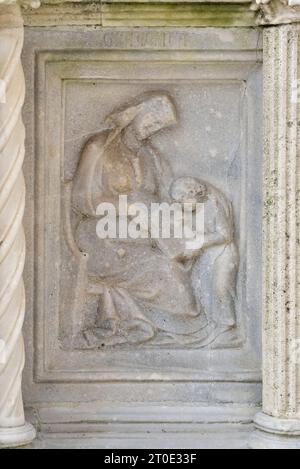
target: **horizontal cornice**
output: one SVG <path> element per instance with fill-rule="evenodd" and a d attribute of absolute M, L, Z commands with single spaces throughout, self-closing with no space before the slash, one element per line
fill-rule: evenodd
<path fill-rule="evenodd" d="M 195 27 L 248 27 L 300 23 L 300 0 L 186 0 L 81 0 L 0 0 L 0 5 L 10 5 L 18 3 L 22 6 L 25 25 L 32 26 L 96 25 L 106 27 L 139 26 L 162 27 L 186 26 Z"/>

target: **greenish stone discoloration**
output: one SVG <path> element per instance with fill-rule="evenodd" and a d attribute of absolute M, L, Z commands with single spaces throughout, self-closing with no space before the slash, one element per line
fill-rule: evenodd
<path fill-rule="evenodd" d="M 101 0 L 97 1 L 81 0 L 77 2 L 45 0 L 38 10 L 30 9 L 24 10 L 25 25 L 36 26 L 79 25 L 125 26 L 179 27 L 244 27 L 255 26 L 255 13 L 250 10 L 249 3 L 241 1 L 241 3 L 207 3 L 171 1 L 142 1 L 138 0 L 125 2 Z"/>
<path fill-rule="evenodd" d="M 145 26 L 221 26 L 225 27 L 240 26 L 250 26 L 255 25 L 255 16 L 247 4 L 206 4 L 188 3 L 184 4 L 164 3 L 125 3 L 120 4 L 114 3 L 104 3 L 102 7 L 103 22 L 103 26 L 128 25 L 136 26 L 140 25 Z"/>

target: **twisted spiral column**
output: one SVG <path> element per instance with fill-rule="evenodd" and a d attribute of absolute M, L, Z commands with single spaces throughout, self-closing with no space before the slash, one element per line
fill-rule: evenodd
<path fill-rule="evenodd" d="M 24 365 L 24 347 L 22 335 L 22 329 L 25 311 L 25 295 L 22 277 L 25 255 L 25 241 L 22 223 L 25 200 L 25 187 L 22 166 L 24 155 L 24 148 L 25 132 L 21 114 L 24 99 L 25 87 L 23 72 L 20 58 L 23 45 L 23 28 L 21 15 L 18 6 L 14 5 L 4 6 L 4 0 L 0 0 L 0 447 L 15 446 L 28 443 L 34 438 L 34 430 L 30 425 L 25 423 L 21 389 L 22 372 Z M 11 4 L 10 0 L 6 2 Z"/>

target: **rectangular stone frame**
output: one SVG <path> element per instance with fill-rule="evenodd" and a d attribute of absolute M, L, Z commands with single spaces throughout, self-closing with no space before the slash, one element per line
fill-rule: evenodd
<path fill-rule="evenodd" d="M 23 382 L 27 406 L 32 406 L 32 415 L 36 415 L 38 426 L 42 431 L 53 430 L 74 432 L 98 430 L 97 438 L 103 446 L 109 438 L 104 428 L 116 426 L 116 440 L 123 446 L 128 436 L 121 433 L 127 421 L 131 421 L 130 430 L 135 432 L 142 422 L 151 422 L 152 432 L 162 424 L 182 431 L 184 426 L 192 428 L 224 422 L 241 423 L 239 437 L 245 439 L 261 398 L 260 356 L 253 353 L 254 343 L 243 351 L 243 362 L 249 362 L 249 370 L 242 366 L 242 354 L 236 349 L 234 365 L 223 368 L 222 364 L 212 375 L 198 366 L 185 368 L 180 367 L 144 370 L 136 361 L 122 370 L 103 362 L 100 354 L 88 352 L 88 357 L 92 357 L 93 366 L 86 363 L 79 370 L 68 368 L 70 361 L 64 361 L 69 352 L 57 349 L 53 354 L 45 336 L 55 337 L 55 326 L 50 318 L 43 334 L 41 326 L 50 303 L 51 318 L 57 315 L 55 296 L 50 293 L 57 291 L 54 274 L 44 279 L 45 266 L 37 260 L 43 259 L 47 240 L 43 241 L 47 221 L 54 220 L 53 227 L 58 216 L 57 204 L 52 196 L 60 191 L 59 162 L 63 154 L 59 121 L 64 119 L 57 111 L 61 102 L 61 90 L 65 89 L 70 80 L 106 76 L 107 62 L 116 64 L 122 59 L 128 73 L 127 60 L 154 60 L 165 74 L 164 61 L 172 59 L 177 65 L 177 76 L 182 78 L 183 64 L 187 61 L 196 78 L 199 68 L 205 83 L 212 78 L 219 83 L 233 80 L 243 89 L 248 78 L 245 119 L 250 125 L 245 151 L 247 171 L 251 171 L 251 180 L 255 184 L 256 176 L 248 163 L 261 156 L 260 139 L 253 138 L 256 131 L 251 130 L 260 111 L 255 109 L 256 96 L 252 77 L 261 72 L 261 45 L 257 48 L 258 34 L 248 29 L 247 37 L 243 39 L 243 31 L 225 31 L 226 46 L 215 32 L 198 33 L 195 29 L 186 32 L 174 29 L 147 29 L 131 31 L 129 27 L 118 31 L 112 28 L 87 30 L 80 27 L 72 38 L 69 29 L 58 31 L 54 29 L 46 33 L 35 28 L 28 31 L 24 53 L 28 98 L 24 110 L 27 132 L 28 157 L 25 163 L 26 180 L 31 181 L 37 175 L 35 189 L 28 187 L 27 215 L 25 221 L 29 254 L 36 238 L 40 240 L 35 246 L 36 264 L 34 276 L 34 259 L 30 254 L 27 259 L 26 278 L 27 291 L 35 291 L 35 300 L 28 296 L 28 312 L 35 311 L 32 324 L 32 313 L 27 315 L 25 334 L 34 338 L 34 354 L 32 340 L 28 341 L 26 374 Z M 150 388 L 154 391 L 148 405 L 139 404 L 133 408 L 131 394 L 138 403 Z M 50 171 L 55 176 L 51 185 L 46 185 L 50 203 L 44 204 L 44 183 Z M 66 393 L 71 393 L 76 405 L 76 413 L 71 403 L 64 403 Z M 54 245 L 49 244 L 47 258 L 53 260 Z M 204 352 L 200 357 L 206 369 L 209 365 Z M 36 96 L 37 111 L 33 112 L 33 88 Z M 86 402 L 78 403 L 83 387 Z M 114 67 L 112 76 L 117 80 L 120 72 Z M 153 400 L 162 402 L 162 407 L 151 405 Z M 47 145 L 45 138 L 51 139 L 55 145 Z M 175 402 L 181 407 L 181 413 L 177 414 Z M 191 399 L 195 386 L 197 390 L 193 403 Z M 215 76 L 215 70 L 222 70 L 219 78 Z M 62 404 L 58 406 L 50 404 L 53 400 Z M 231 63 L 227 70 L 224 65 L 227 61 Z M 222 351 L 226 358 L 231 351 Z M 75 362 L 80 366 L 80 355 Z M 79 65 L 71 66 L 75 59 Z M 34 277 L 36 288 L 31 286 Z M 120 392 L 119 403 L 117 398 L 118 388 Z M 46 102 L 44 90 L 48 90 Z M 33 115 L 41 117 L 34 121 Z M 180 425 L 184 415 L 185 424 Z M 247 316 L 253 318 L 250 310 Z M 225 48 L 221 54 L 219 47 Z M 80 63 L 85 60 L 85 67 Z"/>
<path fill-rule="evenodd" d="M 264 160 L 263 269 L 263 316 L 264 320 L 263 333 L 263 412 L 256 417 L 257 430 L 250 443 L 253 448 L 267 447 L 300 448 L 300 375 L 299 352 L 300 329 L 299 294 L 300 289 L 299 280 L 299 202 L 300 180 L 299 157 L 299 98 L 298 94 L 299 66 L 299 33 L 300 11 L 298 1 L 276 0 L 263 1 L 257 0 L 253 6 L 259 25 L 272 26 L 266 28 L 264 34 Z M 16 416 L 9 421 L 5 415 L 12 415 L 7 410 L 8 403 L 5 399 L 5 386 L 0 386 L 0 446 L 9 446 L 26 443 L 35 436 L 26 424 L 20 410 L 20 378 L 13 382 L 16 389 Z M 18 10 L 14 7 L 5 8 L 0 3 L 1 38 L 6 37 L 18 38 L 21 28 Z M 1 80 L 13 80 L 14 68 L 5 66 L 12 56 L 10 48 L 0 48 Z M 96 12 L 96 20 L 103 24 L 107 8 L 112 12 L 111 2 L 108 7 L 105 2 L 99 2 L 99 16 Z M 1 149 L 1 170 L 5 171 L 5 165 L 10 162 L 13 146 L 5 152 Z M 9 366 L 13 377 L 22 369 L 22 356 L 19 362 L 12 361 Z M 6 136 L 7 121 L 0 116 L 0 137 Z M 0 265 L 4 279 L 8 269 L 1 259 Z M 0 380 L 4 378 L 8 363 L 0 368 Z M 20 117 L 20 108 L 11 107 L 15 118 Z M 202 16 L 197 25 L 211 25 Z M 12 62 L 19 64 L 20 53 L 15 49 L 16 56 Z M 220 15 L 218 25 L 229 26 Z M 239 17 L 239 22 L 249 25 L 249 21 L 242 18 L 242 13 Z M 183 17 L 182 9 L 187 8 L 182 2 L 178 20 Z M 20 352 L 20 342 L 17 340 L 15 347 Z M 16 83 L 12 81 L 12 89 L 17 91 Z M 5 225 L 1 226 L 1 230 L 6 237 Z M 145 19 L 143 24 L 147 24 L 153 16 Z M 123 12 L 121 7 L 117 11 L 117 16 Z M 183 25 L 193 22 L 188 18 Z M 47 22 L 54 22 L 53 15 Z M 72 21 L 68 19 L 69 24 L 79 24 Z M 139 8 L 137 1 L 134 8 Z M 6 78 L 5 71 L 10 71 Z M 233 1 L 231 7 L 236 8 Z"/>
<path fill-rule="evenodd" d="M 204 353 L 199 355 L 189 350 L 191 364 L 201 362 L 204 370 L 199 370 L 195 365 L 183 371 L 183 357 L 178 357 L 172 371 L 164 363 L 168 354 L 162 350 L 155 360 L 157 367 L 145 370 L 143 364 L 144 355 L 139 359 L 129 352 L 122 351 L 122 361 L 128 362 L 128 368 L 125 372 L 122 366 L 110 363 L 119 360 L 117 352 L 111 354 L 116 358 L 102 359 L 100 354 L 89 352 L 88 357 L 83 359 L 80 352 L 64 350 L 58 347 L 56 331 L 59 327 L 59 293 L 59 279 L 55 270 L 44 268 L 48 258 L 53 264 L 60 262 L 60 255 L 56 256 L 56 244 L 47 240 L 48 223 L 51 227 L 51 238 L 62 236 L 61 217 L 56 198 L 61 192 L 61 167 L 64 156 L 62 129 L 64 125 L 64 104 L 68 84 L 75 80 L 82 82 L 112 79 L 116 83 L 123 67 L 122 80 L 129 81 L 135 80 L 140 83 L 157 80 L 170 82 L 168 70 L 171 61 L 174 71 L 173 82 L 185 81 L 212 81 L 237 84 L 242 89 L 247 82 L 247 95 L 243 103 L 243 133 L 247 134 L 245 145 L 242 171 L 254 180 L 258 177 L 254 168 L 256 156 L 260 151 L 260 142 L 252 138 L 253 132 L 255 92 L 251 78 L 261 66 L 261 51 L 257 46 L 257 33 L 248 33 L 243 45 L 243 50 L 231 50 L 232 45 L 241 38 L 241 34 L 231 29 L 226 50 L 218 51 L 222 44 L 207 50 L 206 40 L 192 30 L 184 33 L 173 29 L 165 32 L 161 27 L 155 31 L 148 29 L 133 32 L 127 28 L 119 32 L 109 27 L 103 34 L 99 29 L 87 32 L 81 31 L 70 41 L 68 33 L 50 33 L 41 37 L 38 32 L 30 34 L 28 52 L 25 57 L 27 83 L 33 82 L 32 77 L 35 72 L 35 104 L 28 102 L 24 112 L 28 110 L 28 147 L 36 146 L 36 155 L 44 155 L 35 160 L 35 169 L 29 161 L 27 167 L 27 180 L 36 180 L 34 196 L 28 189 L 29 198 L 35 198 L 35 209 L 31 211 L 28 204 L 27 218 L 35 221 L 35 256 L 45 261 L 36 266 L 35 285 L 35 304 L 27 307 L 35 312 L 35 349 L 41 351 L 35 358 L 34 378 L 37 383 L 84 382 L 86 378 L 90 383 L 95 382 L 139 381 L 143 379 L 157 382 L 174 380 L 191 381 L 260 382 L 261 377 L 259 369 L 259 349 L 254 354 L 255 340 L 248 327 L 246 335 L 252 337 L 243 348 L 243 353 L 224 350 L 220 352 L 225 360 L 218 367 L 219 355 L 215 360 Z M 249 203 L 249 184 L 244 175 L 241 190 L 242 205 Z M 33 108 L 35 115 L 42 116 L 35 124 L 36 136 L 33 144 L 30 136 L 35 132 L 31 127 L 29 115 Z M 253 323 L 259 324 L 259 318 L 245 303 L 242 315 L 253 318 Z M 251 215 L 244 216 L 240 215 L 243 232 L 250 232 Z M 253 249 L 250 245 L 244 249 L 245 264 L 249 264 Z M 156 67 L 151 77 L 144 70 L 144 60 Z M 65 329 L 72 327 L 73 318 L 64 319 Z M 100 49 L 91 51 L 85 45 L 86 40 Z M 244 284 L 245 296 L 249 296 L 248 281 Z M 217 42 L 212 33 L 207 33 L 206 38 Z M 215 368 L 213 372 L 206 373 L 204 368 Z M 28 220 L 28 234 L 33 230 Z M 53 44 L 51 51 L 47 50 L 49 42 Z M 48 102 L 42 95 L 47 90 Z M 47 309 L 52 311 L 51 318 L 46 313 Z M 223 364 L 228 362 L 232 365 L 228 368 Z M 76 51 L 68 50 L 72 44 Z M 62 105 L 62 113 L 56 112 Z M 189 79 L 185 78 L 189 70 Z M 77 371 L 79 365 L 83 370 Z"/>

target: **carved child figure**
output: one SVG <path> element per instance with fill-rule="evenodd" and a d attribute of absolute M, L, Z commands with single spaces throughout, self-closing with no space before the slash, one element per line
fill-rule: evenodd
<path fill-rule="evenodd" d="M 236 341 L 236 334 L 234 330 L 236 326 L 235 301 L 236 295 L 236 283 L 239 260 L 238 251 L 234 239 L 234 221 L 232 205 L 221 192 L 211 185 L 192 177 L 181 177 L 174 181 L 170 190 L 171 197 L 174 202 L 194 204 L 196 210 L 196 204 L 203 204 L 204 216 L 204 233 L 202 245 L 193 249 L 186 249 L 177 256 L 177 260 L 192 264 L 191 269 L 191 276 L 193 289 L 197 302 L 199 310 L 204 310 L 209 324 L 212 330 L 203 342 L 202 347 L 212 343 L 216 346 L 232 345 L 232 341 Z"/>

